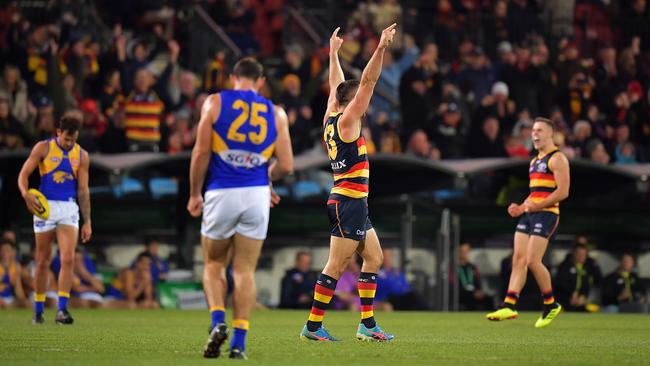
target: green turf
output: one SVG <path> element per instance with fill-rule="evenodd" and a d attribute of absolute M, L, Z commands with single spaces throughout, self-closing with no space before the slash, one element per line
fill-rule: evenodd
<path fill-rule="evenodd" d="M 354 337 L 358 315 L 350 312 L 328 312 L 325 322 L 329 330 L 344 341 L 330 344 L 299 341 L 298 334 L 307 315 L 306 311 L 261 311 L 254 314 L 248 342 L 249 365 L 373 365 L 541 365 L 548 366 L 581 365 L 648 365 L 650 361 L 650 315 L 561 314 L 550 327 L 539 330 L 532 327 L 538 313 L 524 313 L 516 320 L 498 323 L 487 322 L 481 313 L 378 313 L 378 319 L 383 327 L 396 335 L 395 342 L 380 344 L 360 343 Z M 31 312 L 23 310 L 0 311 L 0 365 L 11 365 L 203 365 L 236 362 L 228 359 L 203 360 L 200 352 L 207 335 L 208 315 L 206 311 L 131 311 L 101 310 L 73 311 L 77 323 L 70 327 L 54 326 L 52 310 L 47 313 L 47 325 L 33 327 L 30 322 Z"/>

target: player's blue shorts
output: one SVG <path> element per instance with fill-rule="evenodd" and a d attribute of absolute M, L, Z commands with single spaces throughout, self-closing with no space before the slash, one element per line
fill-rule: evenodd
<path fill-rule="evenodd" d="M 516 231 L 532 236 L 534 235 L 543 237 L 551 240 L 553 236 L 556 232 L 559 225 L 559 215 L 552 212 L 544 211 L 538 211 L 540 212 L 524 213 L 521 217 L 516 227 Z"/>
<path fill-rule="evenodd" d="M 332 236 L 340 237 L 360 241 L 365 239 L 367 230 L 373 229 L 368 214 L 367 198 L 357 199 L 336 199 L 330 198 L 327 202 L 329 220 L 332 228 L 331 233 Z"/>

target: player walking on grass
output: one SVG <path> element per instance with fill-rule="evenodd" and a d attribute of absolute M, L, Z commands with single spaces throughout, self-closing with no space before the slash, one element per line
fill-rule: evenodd
<path fill-rule="evenodd" d="M 367 202 L 369 177 L 369 167 L 365 140 L 361 133 L 361 118 L 365 114 L 381 71 L 384 52 L 393 40 L 396 24 L 392 25 L 382 31 L 381 38 L 376 50 L 363 71 L 361 79 L 345 81 L 343 72 L 338 59 L 338 51 L 344 41 L 338 37 L 339 27 L 334 31 L 330 39 L 330 58 L 329 81 L 330 91 L 324 123 L 324 137 L 334 176 L 334 184 L 327 202 L 328 211 L 331 227 L 330 251 L 328 261 L 315 286 L 313 305 L 307 322 L 300 335 L 301 339 L 320 341 L 337 341 L 325 329 L 322 324 L 324 315 L 334 294 L 337 282 L 354 252 L 358 252 L 364 260 L 358 280 L 358 288 L 361 305 L 361 322 L 358 327 L 356 335 L 358 339 L 372 341 L 390 341 L 394 336 L 385 332 L 375 322 L 373 310 L 373 301 L 377 284 L 377 275 L 383 261 L 383 255 L 377 235 L 369 219 Z"/>
<path fill-rule="evenodd" d="M 190 196 L 187 208 L 192 216 L 197 217 L 203 213 L 201 238 L 204 260 L 203 286 L 209 304 L 212 319 L 209 338 L 204 350 L 204 358 L 214 358 L 220 356 L 220 348 L 229 335 L 225 321 L 224 302 L 227 293 L 225 271 L 231 257 L 234 283 L 233 302 L 234 306 L 233 321 L 234 334 L 230 344 L 230 358 L 245 359 L 245 342 L 251 311 L 256 302 L 255 270 L 262 246 L 267 234 L 270 205 L 279 201 L 270 188 L 270 180 L 278 179 L 293 171 L 293 159 L 286 112 L 257 93 L 264 81 L 262 65 L 253 58 L 244 58 L 235 64 L 230 80 L 235 90 L 226 90 L 208 97 L 202 108 L 196 143 L 193 149 L 190 170 Z M 200 195 L 207 172 L 207 179 L 205 196 Z M 269 163 L 274 154 L 278 161 L 270 167 Z"/>
<path fill-rule="evenodd" d="M 567 198 L 569 194 L 570 179 L 569 164 L 566 157 L 553 143 L 554 126 L 551 120 L 537 117 L 534 123 L 532 134 L 533 143 L 538 155 L 531 161 L 529 169 L 530 193 L 526 200 L 520 205 L 513 203 L 508 207 L 508 213 L 513 217 L 521 217 L 517 226 L 514 238 L 514 252 L 512 260 L 512 270 L 507 293 L 503 303 L 498 310 L 486 315 L 487 319 L 497 321 L 517 318 L 518 314 L 516 307 L 519 294 L 525 283 L 528 269 L 532 271 L 542 293 L 544 308 L 542 316 L 535 323 L 536 329 L 548 326 L 563 308 L 556 301 L 553 294 L 550 273 L 541 261 L 549 242 L 555 233 L 559 224 L 559 202 Z"/>
<path fill-rule="evenodd" d="M 80 112 L 68 112 L 60 119 L 55 138 L 50 138 L 35 145 L 19 173 L 18 186 L 30 212 L 42 212 L 43 208 L 37 196 L 29 192 L 29 177 L 38 166 L 41 178 L 40 191 L 47 199 L 50 209 L 49 217 L 45 220 L 34 215 L 34 228 L 36 245 L 35 256 L 36 266 L 34 283 L 34 313 L 33 324 L 44 324 L 44 310 L 49 270 L 52 254 L 52 242 L 56 239 L 59 248 L 61 264 L 58 280 L 58 309 L 55 319 L 56 324 L 73 324 L 73 319 L 67 309 L 73 278 L 75 251 L 78 239 L 79 215 L 80 209 L 84 221 L 81 231 L 81 238 L 84 243 L 90 239 L 92 233 L 90 213 L 91 209 L 88 183 L 89 177 L 89 154 L 76 143 L 82 123 Z"/>

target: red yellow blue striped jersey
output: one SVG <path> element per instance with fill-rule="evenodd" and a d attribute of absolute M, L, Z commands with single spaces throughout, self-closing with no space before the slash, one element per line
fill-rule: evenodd
<path fill-rule="evenodd" d="M 557 184 L 552 170 L 550 164 L 550 160 L 553 155 L 559 151 L 557 148 L 541 157 L 537 156 L 531 162 L 529 169 L 529 178 L 530 200 L 535 203 L 543 201 L 545 199 L 553 192 L 557 189 Z M 559 214 L 559 203 L 554 204 L 541 210 Z"/>
<path fill-rule="evenodd" d="M 51 138 L 46 141 L 48 148 L 46 156 L 39 164 L 39 171 L 41 178 L 41 183 L 39 189 L 44 196 L 49 200 L 62 201 L 74 201 L 77 197 L 77 176 L 82 157 L 82 148 L 76 143 L 70 150 L 66 150 L 58 144 L 57 138 Z"/>
<path fill-rule="evenodd" d="M 334 185 L 330 192 L 330 199 L 352 198 L 357 199 L 368 197 L 369 187 L 369 165 L 365 140 L 361 132 L 358 138 L 350 141 L 346 141 L 341 137 L 339 123 L 342 113 L 331 113 L 324 126 L 324 140 L 326 144 L 334 178 Z"/>

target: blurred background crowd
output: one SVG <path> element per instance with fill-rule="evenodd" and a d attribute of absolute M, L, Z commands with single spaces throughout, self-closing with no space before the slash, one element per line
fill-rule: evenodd
<path fill-rule="evenodd" d="M 0 8 L 0 150 L 22 150 L 53 133 L 55 120 L 68 109 L 80 109 L 84 114 L 84 128 L 79 143 L 90 152 L 160 151 L 172 154 L 192 148 L 201 104 L 208 94 L 227 88 L 230 62 L 242 55 L 256 55 L 266 66 L 267 83 L 263 93 L 288 110 L 295 153 L 322 153 L 320 128 L 327 97 L 327 32 L 340 24 L 345 42 L 339 55 L 348 78 L 358 77 L 376 46 L 378 30 L 393 22 L 399 23 L 399 39 L 385 57 L 382 74 L 365 121 L 369 152 L 402 153 L 433 160 L 475 157 L 529 157 L 532 147 L 530 136 L 531 120 L 537 116 L 550 117 L 558 127 L 556 142 L 570 158 L 582 158 L 605 164 L 633 164 L 650 160 L 650 14 L 645 0 L 449 0 L 421 1 L 369 0 L 365 1 L 213 0 L 186 2 L 169 0 L 116 2 L 98 0 L 54 0 L 40 2 L 6 1 Z M 192 20 L 197 16 L 196 3 L 222 31 L 222 46 L 207 47 L 201 43 L 207 38 L 216 38 L 210 30 L 198 31 Z M 291 30 L 289 12 L 299 11 L 317 33 L 310 38 Z"/>

